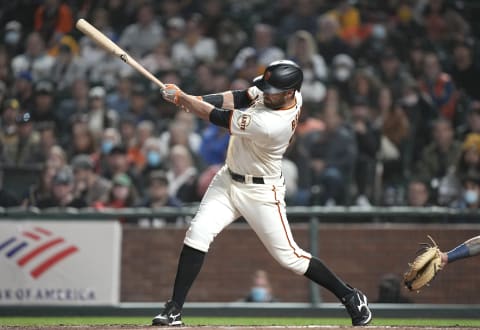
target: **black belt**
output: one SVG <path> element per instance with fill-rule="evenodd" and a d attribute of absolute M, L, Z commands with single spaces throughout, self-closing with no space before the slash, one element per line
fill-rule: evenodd
<path fill-rule="evenodd" d="M 232 179 L 238 182 L 242 183 L 246 183 L 246 179 L 245 176 L 237 173 L 233 172 L 229 169 L 229 172 Z M 263 177 L 252 177 L 252 183 L 257 184 L 265 184 Z"/>

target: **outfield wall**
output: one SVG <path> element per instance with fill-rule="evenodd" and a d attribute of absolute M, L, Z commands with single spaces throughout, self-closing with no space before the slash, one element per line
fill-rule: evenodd
<path fill-rule="evenodd" d="M 379 281 L 387 272 L 401 276 L 418 248 L 418 243 L 427 241 L 427 234 L 431 235 L 443 249 L 448 250 L 463 241 L 480 233 L 480 224 L 423 224 L 363 223 L 341 224 L 319 224 L 317 231 L 318 245 L 315 253 L 349 283 L 362 289 L 373 302 L 377 298 Z M 275 296 L 281 302 L 310 302 L 309 281 L 282 268 L 271 258 L 249 227 L 243 224 L 234 224 L 218 236 L 211 247 L 202 271 L 189 296 L 190 302 L 225 302 L 241 300 L 249 290 L 252 274 L 257 269 L 265 269 L 269 274 Z M 146 302 L 166 300 L 170 295 L 179 253 L 182 245 L 185 228 L 146 229 L 125 227 L 123 233 L 121 287 L 121 302 Z M 480 304 L 479 258 L 470 258 L 451 264 L 439 274 L 430 287 L 426 288 L 419 294 L 409 292 L 403 287 L 401 293 L 416 303 L 463 304 Z M 312 243 L 308 224 L 292 224 L 293 232 L 298 244 L 307 249 Z M 335 297 L 322 289 L 319 296 L 323 302 L 336 302 Z"/>

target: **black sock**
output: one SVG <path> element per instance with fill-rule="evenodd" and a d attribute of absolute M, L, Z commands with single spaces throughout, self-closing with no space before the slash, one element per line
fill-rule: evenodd
<path fill-rule="evenodd" d="M 352 289 L 348 286 L 339 278 L 319 259 L 313 256 L 310 261 L 308 269 L 304 275 L 311 280 L 320 285 L 324 287 L 333 293 L 337 298 L 341 300 L 341 298 L 352 292 Z"/>
<path fill-rule="evenodd" d="M 193 283 L 199 273 L 203 263 L 206 253 L 195 249 L 188 246 L 184 245 L 180 255 L 174 286 L 172 300 L 181 308 L 183 307 L 187 294 Z"/>

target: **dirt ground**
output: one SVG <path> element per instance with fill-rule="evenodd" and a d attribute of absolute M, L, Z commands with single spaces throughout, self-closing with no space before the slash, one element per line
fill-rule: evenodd
<path fill-rule="evenodd" d="M 282 329 L 295 330 L 335 330 L 353 328 L 349 326 L 218 326 L 214 327 L 210 326 L 186 326 L 182 327 L 166 327 L 163 329 L 188 330 L 257 330 L 278 330 Z M 136 326 L 127 325 L 123 326 L 118 325 L 106 326 L 72 326 L 45 326 L 37 327 L 33 326 L 25 327 L 6 327 L 0 326 L 0 330 L 24 329 L 33 330 L 78 330 L 82 329 L 91 330 L 103 329 L 110 330 L 148 330 L 159 329 L 162 327 L 155 327 L 146 325 Z M 479 328 L 465 327 L 442 327 L 416 326 L 418 327 L 408 326 L 404 327 L 398 326 L 367 326 L 360 329 L 372 329 L 376 330 L 380 329 L 399 330 L 450 330 L 456 328 L 464 330 L 474 330 Z"/>

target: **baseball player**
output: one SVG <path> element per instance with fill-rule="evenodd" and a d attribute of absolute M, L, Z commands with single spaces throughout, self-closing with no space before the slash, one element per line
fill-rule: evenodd
<path fill-rule="evenodd" d="M 461 259 L 474 256 L 480 254 L 480 235 L 475 237 L 471 238 L 457 246 L 448 252 L 442 252 L 441 255 L 442 269 L 446 265 L 455 261 Z"/>
<path fill-rule="evenodd" d="M 231 135 L 225 164 L 217 173 L 206 192 L 186 234 L 183 248 L 180 255 L 172 296 L 167 302 L 163 311 L 152 319 L 152 325 L 182 326 L 181 313 L 188 291 L 199 273 L 206 254 L 214 238 L 227 226 L 241 215 L 247 221 L 271 255 L 283 266 L 298 274 L 306 277 L 329 290 L 343 303 L 351 317 L 353 326 L 365 326 L 371 321 L 372 315 L 367 303 L 367 297 L 359 290 L 348 285 L 333 273 L 322 261 L 303 250 L 295 242 L 286 216 L 285 187 L 281 169 L 281 161 L 296 128 L 302 104 L 300 89 L 303 79 L 303 71 L 292 61 L 283 60 L 273 62 L 265 70 L 263 75 L 254 79 L 253 86 L 245 90 L 236 90 L 199 97 L 186 94 L 175 85 L 170 84 L 161 90 L 163 98 L 211 123 L 228 129 Z"/>

